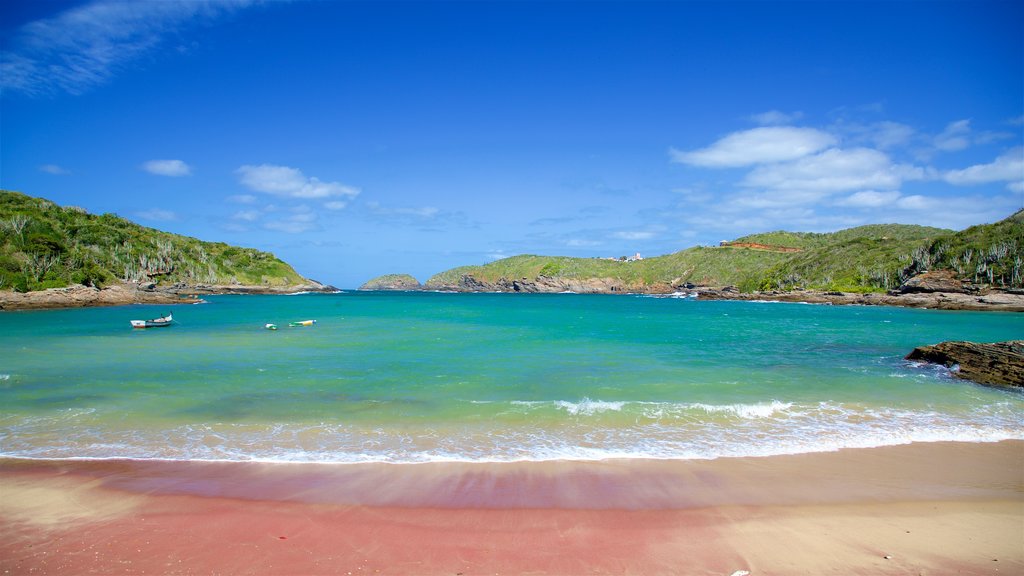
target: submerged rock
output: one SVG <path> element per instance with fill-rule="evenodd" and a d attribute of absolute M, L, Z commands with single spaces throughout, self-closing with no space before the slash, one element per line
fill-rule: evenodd
<path fill-rule="evenodd" d="M 949 341 L 930 346 L 917 347 L 904 358 L 908 360 L 923 361 L 948 366 L 955 376 L 985 385 L 996 386 L 1024 387 L 1024 340 L 993 343 L 978 343 L 963 341 Z"/>

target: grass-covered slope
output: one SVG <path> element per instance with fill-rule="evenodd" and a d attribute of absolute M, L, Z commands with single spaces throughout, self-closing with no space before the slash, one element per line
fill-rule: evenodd
<path fill-rule="evenodd" d="M 308 282 L 287 264 L 269 253 L 217 243 L 206 242 L 141 226 L 113 214 L 93 215 L 78 207 L 62 207 L 47 200 L 0 189 L 0 289 L 27 291 L 79 284 L 99 286 L 117 281 L 202 284 L 236 284 L 273 287 L 298 285 Z"/>
<path fill-rule="evenodd" d="M 744 291 L 806 289 L 866 292 L 893 289 L 918 272 L 934 269 L 954 269 L 965 280 L 1001 287 L 1022 287 L 1021 253 L 1024 248 L 1024 215 L 1024 210 L 998 223 L 972 227 L 961 232 L 923 226 L 894 224 L 861 226 L 832 233 L 799 233 L 780 231 L 745 236 L 723 246 L 692 248 L 671 254 L 632 262 L 597 259 L 531 255 L 511 257 L 480 266 L 464 266 L 437 274 L 426 282 L 428 288 L 454 287 L 464 275 L 492 284 L 500 279 L 532 279 L 541 275 L 556 278 L 575 279 L 604 278 L 617 279 L 632 285 L 680 284 L 689 283 L 708 286 L 734 285 Z"/>
<path fill-rule="evenodd" d="M 1024 287 L 1024 210 L 1019 210 L 1008 218 L 992 224 L 975 225 L 955 234 L 937 238 L 914 256 L 914 267 L 921 269 L 954 269 L 960 277 L 975 283 L 1018 288 Z"/>

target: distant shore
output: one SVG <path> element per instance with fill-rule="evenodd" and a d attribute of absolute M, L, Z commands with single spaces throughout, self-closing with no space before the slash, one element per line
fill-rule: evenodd
<path fill-rule="evenodd" d="M 991 443 L 930 443 L 761 458 L 723 458 L 718 460 L 559 462 L 317 465 L 207 462 L 0 460 L 0 570 L 8 572 L 112 573 L 381 574 L 739 574 L 954 574 L 1008 574 L 1024 572 L 1024 550 L 1020 546 L 1020 523 L 1024 515 L 1024 441 Z"/>
<path fill-rule="evenodd" d="M 733 288 L 698 287 L 675 289 L 660 285 L 648 288 L 628 287 L 612 289 L 602 285 L 600 291 L 589 285 L 580 290 L 558 290 L 557 293 L 604 294 L 645 294 L 655 296 L 691 296 L 701 300 L 765 301 L 839 305 L 895 306 L 927 309 L 1024 312 L 1024 293 L 990 290 L 983 293 L 942 292 L 886 293 L 859 293 L 805 290 L 757 292 L 741 292 Z M 138 304 L 168 305 L 194 303 L 198 296 L 223 294 L 291 294 L 303 292 L 336 293 L 336 288 L 318 283 L 287 286 L 208 285 L 179 285 L 166 287 L 125 283 L 109 286 L 101 289 L 79 285 L 25 293 L 0 290 L 0 310 L 30 310 Z M 482 286 L 475 289 L 461 289 L 443 288 L 437 291 L 461 292 L 556 293 L 545 289 L 518 290 L 497 286 Z M 426 287 L 387 290 L 392 291 L 429 291 Z"/>
<path fill-rule="evenodd" d="M 246 285 L 183 285 L 161 286 L 153 284 L 142 284 L 122 283 L 99 288 L 77 285 L 22 293 L 8 290 L 0 291 L 0 310 L 30 310 L 142 304 L 167 305 L 195 303 L 202 295 L 233 294 L 291 294 L 299 292 L 336 292 L 335 288 L 317 283 L 284 286 Z"/>
<path fill-rule="evenodd" d="M 817 304 L 890 306 L 950 310 L 1001 311 L 1024 312 L 1024 293 L 1013 293 L 993 290 L 983 294 L 974 294 L 950 292 L 908 293 L 903 294 L 881 293 L 858 293 L 811 291 L 805 290 L 784 292 L 778 291 L 744 293 L 734 290 L 712 289 L 696 289 L 698 299 L 793 302 Z"/>

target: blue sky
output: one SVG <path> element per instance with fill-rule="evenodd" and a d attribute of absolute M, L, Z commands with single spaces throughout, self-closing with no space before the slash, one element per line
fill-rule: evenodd
<path fill-rule="evenodd" d="M 1024 2 L 811 2 L 404 2 L 110 1 L 14 0 L 0 4 L 0 186 L 100 213 L 111 212 L 163 230 L 272 251 L 306 275 L 348 289 L 382 273 L 407 272 L 422 280 L 445 269 L 523 253 L 584 256 L 656 255 L 765 230 L 830 231 L 868 223 L 913 223 L 958 229 L 1003 218 L 1024 204 Z"/>

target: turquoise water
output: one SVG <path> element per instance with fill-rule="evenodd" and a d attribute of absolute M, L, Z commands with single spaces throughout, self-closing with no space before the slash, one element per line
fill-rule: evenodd
<path fill-rule="evenodd" d="M 150 306 L 0 313 L 0 455 L 37 458 L 126 458 L 343 462 L 497 461 L 620 458 L 707 458 L 808 452 L 924 441 L 992 441 L 1024 437 L 1024 395 L 977 386 L 951 378 L 944 369 L 913 365 L 902 359 L 914 346 L 954 339 L 993 341 L 1024 337 L 1024 314 L 735 302 L 629 296 L 345 292 L 331 295 L 209 297 L 210 303 L 155 308 Z M 172 310 L 177 323 L 169 328 L 131 330 L 129 320 L 156 317 Z M 288 321 L 317 319 L 313 327 L 288 328 Z M 269 321 L 281 326 L 276 332 L 262 329 Z"/>

